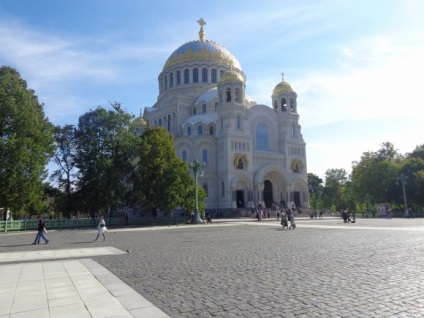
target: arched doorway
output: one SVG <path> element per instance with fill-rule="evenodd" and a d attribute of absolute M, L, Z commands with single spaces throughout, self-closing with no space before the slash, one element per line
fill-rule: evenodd
<path fill-rule="evenodd" d="M 273 199 L 273 187 L 271 181 L 267 180 L 265 180 L 264 183 L 263 198 L 265 205 L 266 208 L 270 208 L 272 207 Z"/>
<path fill-rule="evenodd" d="M 237 208 L 243 208 L 245 207 L 244 192 L 243 190 L 237 190 L 236 193 L 236 200 Z"/>

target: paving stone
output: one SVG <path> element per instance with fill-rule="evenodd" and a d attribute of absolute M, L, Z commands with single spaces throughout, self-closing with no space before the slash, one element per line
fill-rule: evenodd
<path fill-rule="evenodd" d="M 309 220 L 298 219 L 296 231 L 281 231 L 276 221 L 230 226 L 202 226 L 189 228 L 122 231 L 111 229 L 104 246 L 110 246 L 123 251 L 131 250 L 131 254 L 96 256 L 87 256 L 98 262 L 154 305 L 172 317 L 323 317 L 424 317 L 424 290 L 422 258 L 424 254 L 424 219 L 404 220 L 360 219 L 354 224 L 343 224 L 339 219 Z M 34 234 L 1 235 L 0 252 L 31 251 L 77 248 L 86 248 L 95 233 L 91 230 L 59 231 L 49 231 L 50 245 L 31 246 Z M 93 247 L 101 246 L 97 242 Z"/>

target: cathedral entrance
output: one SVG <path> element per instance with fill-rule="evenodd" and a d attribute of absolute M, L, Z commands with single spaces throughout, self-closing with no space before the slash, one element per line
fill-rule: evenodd
<path fill-rule="evenodd" d="M 237 190 L 236 192 L 236 196 L 237 208 L 243 208 L 245 207 L 244 196 L 244 191 L 242 190 Z"/>
<path fill-rule="evenodd" d="M 294 203 L 296 207 L 301 207 L 300 200 L 300 192 L 298 191 L 294 191 L 294 195 L 293 193 L 294 199 Z"/>
<path fill-rule="evenodd" d="M 273 189 L 272 184 L 269 180 L 265 180 L 264 183 L 263 198 L 265 205 L 266 208 L 270 208 L 272 207 L 273 199 Z"/>

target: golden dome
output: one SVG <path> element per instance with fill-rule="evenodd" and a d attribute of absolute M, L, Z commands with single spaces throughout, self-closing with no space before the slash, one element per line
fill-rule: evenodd
<path fill-rule="evenodd" d="M 146 126 L 148 126 L 147 122 L 144 118 L 140 116 L 141 117 L 138 117 L 132 121 L 131 125 L 135 127 Z"/>
<path fill-rule="evenodd" d="M 244 80 L 243 76 L 239 73 L 235 71 L 226 71 L 220 78 L 219 83 L 230 82 L 244 82 Z"/>
<path fill-rule="evenodd" d="M 171 67 L 180 63 L 188 63 L 198 61 L 205 61 L 222 63 L 226 64 L 233 65 L 239 69 L 241 69 L 240 63 L 237 60 L 228 50 L 219 43 L 207 40 L 203 41 L 199 40 L 186 43 L 173 52 L 166 62 L 163 70 L 167 69 Z"/>
<path fill-rule="evenodd" d="M 281 82 L 280 83 L 276 85 L 273 91 L 273 95 L 277 95 L 286 93 L 290 93 L 294 92 L 294 91 L 290 84 L 285 81 L 284 80 L 284 72 L 282 75 L 283 77 Z"/>
<path fill-rule="evenodd" d="M 167 60 L 163 68 L 163 71 L 180 63 L 189 63 L 201 61 L 204 61 L 216 64 L 232 65 L 241 70 L 240 64 L 233 54 L 220 44 L 216 42 L 208 40 L 205 40 L 205 34 L 203 27 L 206 23 L 202 18 L 196 22 L 201 26 L 199 33 L 199 40 L 188 42 L 182 45 L 173 52 Z"/>

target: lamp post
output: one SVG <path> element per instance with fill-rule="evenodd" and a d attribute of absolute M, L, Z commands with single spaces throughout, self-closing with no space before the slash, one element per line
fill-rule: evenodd
<path fill-rule="evenodd" d="M 198 201 L 198 176 L 200 168 L 204 167 L 203 166 L 198 160 L 193 161 L 195 162 L 190 163 L 189 167 L 193 170 L 195 181 L 195 205 L 194 218 L 196 223 L 200 223 L 201 221 L 200 216 L 199 218 Z"/>
<path fill-rule="evenodd" d="M 406 196 L 405 185 L 407 184 L 407 180 L 410 178 L 407 176 L 406 177 L 403 173 L 398 177 L 397 178 L 398 182 L 397 182 L 399 185 L 399 181 L 401 183 L 402 187 L 404 203 L 404 216 L 407 217 L 408 217 L 409 212 L 408 211 L 407 200 Z"/>

